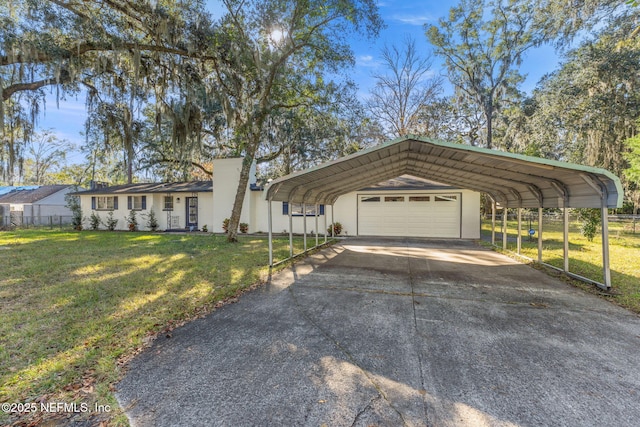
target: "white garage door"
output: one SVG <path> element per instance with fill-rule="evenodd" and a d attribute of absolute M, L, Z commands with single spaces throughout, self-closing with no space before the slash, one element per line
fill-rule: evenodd
<path fill-rule="evenodd" d="M 366 195 L 358 195 L 358 234 L 362 236 L 400 236 L 460 238 L 461 204 L 461 193 L 452 193 L 450 194 L 422 194 Z"/>

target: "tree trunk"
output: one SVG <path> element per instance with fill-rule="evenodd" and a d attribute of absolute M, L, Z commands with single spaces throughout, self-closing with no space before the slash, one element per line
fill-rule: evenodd
<path fill-rule="evenodd" d="M 133 181 L 133 161 L 135 154 L 133 137 L 131 125 L 131 119 L 125 119 L 124 128 L 124 144 L 126 151 L 126 163 L 127 183 L 132 185 Z"/>
<path fill-rule="evenodd" d="M 486 148 L 491 149 L 492 149 L 492 124 L 493 108 L 492 101 L 491 99 L 485 108 L 485 113 L 487 124 L 487 129 Z"/>
<path fill-rule="evenodd" d="M 229 222 L 227 242 L 237 242 L 237 234 L 242 211 L 242 207 L 245 196 L 248 183 L 251 166 L 253 161 L 256 149 L 255 144 L 251 144 L 251 149 L 247 148 L 247 153 L 243 160 L 241 171 L 233 207 Z"/>

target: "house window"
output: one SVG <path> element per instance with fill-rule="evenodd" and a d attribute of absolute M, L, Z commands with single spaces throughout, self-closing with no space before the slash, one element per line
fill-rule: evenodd
<path fill-rule="evenodd" d="M 173 196 L 164 196 L 164 206 L 163 210 L 166 211 L 172 211 L 174 203 Z"/>
<path fill-rule="evenodd" d="M 386 196 L 385 198 L 385 202 L 404 202 L 404 196 Z"/>
<path fill-rule="evenodd" d="M 291 207 L 291 216 L 303 216 L 303 211 L 301 203 L 291 203 L 283 202 L 283 215 L 288 215 L 289 211 L 289 207 Z M 316 204 L 306 204 L 305 209 L 306 207 L 306 216 L 316 216 Z M 319 205 L 319 215 L 324 215 L 324 205 Z"/>
<path fill-rule="evenodd" d="M 131 210 L 145 210 L 146 208 L 146 196 L 128 196 L 128 209 Z"/>
<path fill-rule="evenodd" d="M 428 202 L 430 201 L 430 197 L 428 196 L 410 196 L 409 199 L 410 202 Z"/>
<path fill-rule="evenodd" d="M 92 209 L 97 210 L 118 210 L 117 201 L 117 197 L 111 196 L 97 196 L 92 198 Z"/>

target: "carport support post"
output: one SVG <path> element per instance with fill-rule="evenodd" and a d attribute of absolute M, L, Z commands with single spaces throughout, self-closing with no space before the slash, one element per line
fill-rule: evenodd
<path fill-rule="evenodd" d="M 326 211 L 327 205 L 325 205 L 324 216 L 323 214 L 324 224 L 324 243 L 327 243 L 327 213 Z"/>
<path fill-rule="evenodd" d="M 315 207 L 315 239 L 316 241 L 315 246 L 317 247 L 319 244 L 319 237 L 318 222 L 319 206 L 316 202 Z"/>
<path fill-rule="evenodd" d="M 303 243 L 304 253 L 308 252 L 307 251 L 307 231 L 306 208 L 306 204 L 304 201 L 302 204 L 303 224 Z"/>
<path fill-rule="evenodd" d="M 288 201 L 288 211 L 289 231 L 289 246 L 290 258 L 294 257 L 293 256 L 293 234 L 292 227 L 293 229 L 292 218 L 292 205 L 290 201 Z"/>
<path fill-rule="evenodd" d="M 508 208 L 506 204 L 503 209 L 503 221 L 502 232 L 503 246 L 503 250 L 507 250 L 507 226 L 508 212 Z"/>
<path fill-rule="evenodd" d="M 542 238 L 543 227 L 543 208 L 539 206 L 538 211 L 538 263 L 542 264 L 543 236 Z"/>
<path fill-rule="evenodd" d="M 519 255 L 521 254 L 522 238 L 522 211 L 521 207 L 518 207 L 517 210 L 518 229 L 517 246 L 517 254 Z"/>
<path fill-rule="evenodd" d="M 608 209 L 606 205 L 606 201 L 603 197 L 602 201 L 601 214 L 602 238 L 603 266 L 604 283 L 607 288 L 611 288 L 612 284 L 611 283 L 610 260 L 609 251 L 609 244 L 608 221 Z"/>
<path fill-rule="evenodd" d="M 569 272 L 569 213 L 566 205 L 563 209 L 563 248 L 564 268 L 564 272 L 567 273 Z"/>
<path fill-rule="evenodd" d="M 273 254 L 272 231 L 272 201 L 270 198 L 268 201 L 268 237 L 269 259 L 269 267 L 273 266 Z"/>
<path fill-rule="evenodd" d="M 332 203 L 331 208 L 331 237 L 333 238 L 335 237 L 334 218 L 334 206 Z"/>
<path fill-rule="evenodd" d="M 491 241 L 492 245 L 495 245 L 495 236 L 496 216 L 496 203 L 495 199 L 492 199 L 492 230 Z"/>

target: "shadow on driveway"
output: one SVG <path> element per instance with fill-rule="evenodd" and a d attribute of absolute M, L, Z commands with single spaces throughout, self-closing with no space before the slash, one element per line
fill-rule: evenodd
<path fill-rule="evenodd" d="M 371 426 L 564 426 L 636 426 L 640 417 L 640 318 L 633 314 L 499 254 L 460 240 L 348 239 L 275 275 L 268 285 L 244 296 L 237 302 L 174 331 L 172 339 L 160 339 L 131 363 L 127 374 L 118 386 L 117 398 L 134 426 Z"/>

